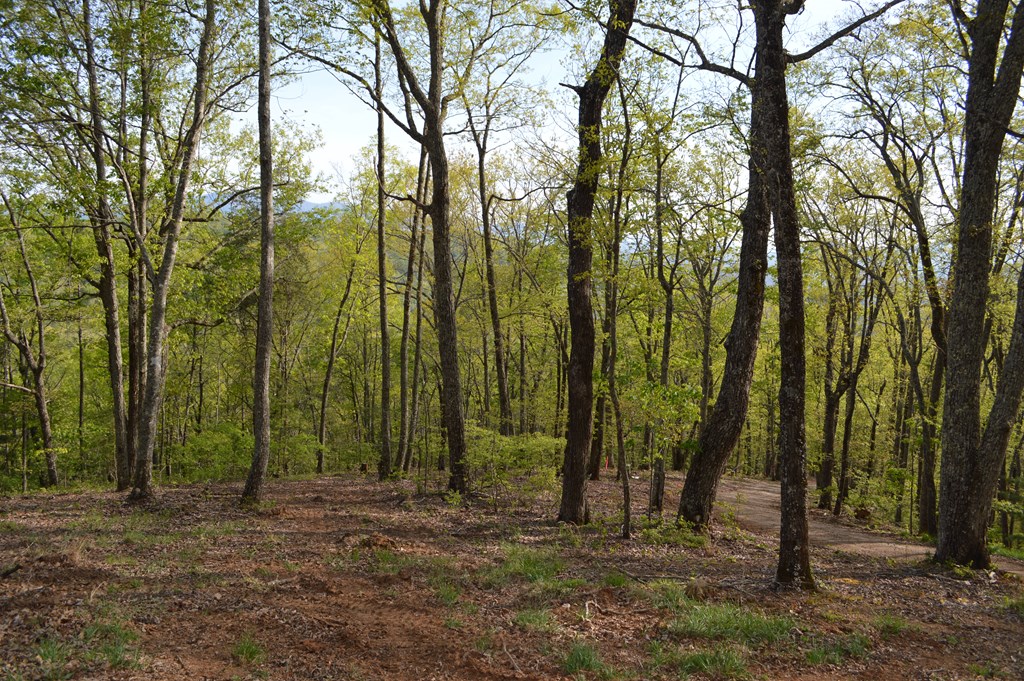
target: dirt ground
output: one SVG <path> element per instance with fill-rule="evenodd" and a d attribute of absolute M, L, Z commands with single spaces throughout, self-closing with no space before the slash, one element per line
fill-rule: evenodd
<path fill-rule="evenodd" d="M 268 502 L 255 512 L 237 507 L 238 484 L 162 488 L 157 499 L 140 510 L 113 493 L 35 495 L 0 500 L 0 679 L 465 679 L 666 679 L 687 678 L 828 679 L 1024 679 L 1024 597 L 1019 576 L 1002 570 L 964 575 L 923 562 L 928 549 L 815 515 L 812 523 L 813 559 L 820 590 L 811 594 L 772 590 L 776 542 L 771 483 L 725 479 L 720 491 L 720 520 L 707 543 L 669 528 L 642 525 L 647 481 L 633 480 L 638 533 L 629 541 L 618 538 L 619 489 L 612 480 L 591 485 L 596 523 L 581 529 L 555 525 L 551 495 L 531 496 L 515 485 L 503 499 L 479 498 L 457 506 L 437 494 L 417 495 L 412 481 L 380 484 L 363 476 L 268 482 Z M 682 481 L 672 476 L 666 498 L 673 506 Z"/>

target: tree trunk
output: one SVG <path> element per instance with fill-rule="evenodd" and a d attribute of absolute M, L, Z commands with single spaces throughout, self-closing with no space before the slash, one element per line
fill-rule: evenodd
<path fill-rule="evenodd" d="M 378 480 L 384 480 L 392 476 L 391 415 L 390 410 L 391 380 L 391 361 L 390 338 L 387 298 L 387 285 L 386 226 L 384 110 L 382 106 L 377 106 L 377 243 L 378 307 L 381 345 L 381 403 L 380 448 L 378 464 Z M 375 45 L 375 96 L 379 102 L 383 95 L 383 83 L 381 69 L 381 49 L 379 35 Z"/>
<path fill-rule="evenodd" d="M 1012 27 L 1006 32 L 1004 26 L 1010 6 L 1005 0 L 980 0 L 967 28 L 971 40 L 964 126 L 964 157 L 952 295 L 948 320 L 948 374 L 943 412 L 940 505 L 936 559 L 982 568 L 990 565 L 986 537 L 998 475 L 1024 385 L 1024 278 L 1019 279 L 1016 314 L 1008 352 L 984 433 L 981 428 L 980 377 L 985 341 L 983 332 L 988 299 L 992 227 L 998 163 L 1008 126 L 1017 102 L 1024 63 L 1024 3 L 1013 7 Z"/>
<path fill-rule="evenodd" d="M 91 19 L 91 8 L 89 0 L 83 0 L 83 30 L 86 52 L 86 68 L 88 77 L 91 132 L 91 150 L 95 168 L 99 201 L 93 221 L 93 237 L 100 263 L 99 293 L 103 305 L 107 353 L 107 365 L 112 397 L 112 407 L 114 424 L 115 464 L 116 491 L 124 491 L 131 485 L 132 453 L 129 448 L 127 412 L 125 401 L 119 311 L 113 250 L 111 245 L 109 227 L 114 221 L 104 186 L 107 180 L 104 125 L 101 111 L 97 69 Z"/>
<path fill-rule="evenodd" d="M 610 0 L 610 15 L 600 58 L 583 85 L 573 88 L 579 97 L 578 133 L 578 163 L 573 187 L 568 194 L 568 306 L 571 335 L 571 348 L 568 367 L 568 423 L 559 521 L 582 525 L 590 520 L 586 496 L 586 471 L 593 428 L 593 370 L 595 343 L 591 295 L 592 285 L 592 235 L 591 222 L 602 154 L 601 143 L 602 112 L 605 99 L 613 84 L 623 55 L 636 8 L 636 0 Z"/>
<path fill-rule="evenodd" d="M 739 439 L 749 403 L 749 394 L 757 352 L 764 300 L 768 236 L 771 219 L 768 176 L 771 160 L 768 155 L 772 139 L 778 130 L 769 110 L 768 88 L 761 76 L 761 70 L 766 68 L 764 50 L 758 50 L 755 76 L 751 89 L 751 112 L 749 172 L 747 203 L 740 216 L 742 232 L 735 310 L 730 332 L 725 342 L 726 358 L 721 385 L 715 404 L 703 428 L 686 477 L 679 504 L 678 517 L 699 528 L 706 528 L 709 524 L 719 481 L 725 470 L 729 458 Z"/>
<path fill-rule="evenodd" d="M 242 496 L 242 503 L 256 504 L 261 500 L 263 484 L 270 456 L 270 379 L 273 339 L 274 241 L 272 132 L 270 111 L 271 93 L 270 0 L 258 0 L 258 118 L 259 140 L 261 256 L 254 380 L 253 417 L 254 448 L 251 466 Z"/>
<path fill-rule="evenodd" d="M 323 474 L 326 443 L 326 421 L 329 392 L 339 345 L 344 343 L 351 321 L 351 314 L 346 321 L 345 331 L 339 344 L 339 331 L 342 314 L 350 293 L 355 267 L 350 268 L 346 283 L 346 287 L 338 306 L 333 325 L 327 365 L 321 390 L 317 438 L 318 444 L 316 468 L 317 474 Z"/>
<path fill-rule="evenodd" d="M 766 118 L 766 129 L 772 132 L 767 147 L 769 166 L 768 171 L 778 271 L 780 347 L 786 349 L 782 354 L 779 398 L 780 416 L 779 450 L 781 479 L 781 518 L 779 560 L 775 580 L 780 585 L 814 589 L 814 581 L 810 567 L 806 500 L 805 387 L 805 330 L 800 231 L 794 191 L 789 126 L 789 112 L 786 79 L 786 55 L 783 45 L 783 32 L 787 15 L 802 10 L 802 2 L 789 3 L 771 1 L 754 5 L 757 39 L 757 83 L 762 89 L 761 110 L 753 109 L 752 116 L 759 114 Z"/>
<path fill-rule="evenodd" d="M 398 464 L 404 472 L 408 472 L 410 463 L 407 457 L 410 450 L 409 443 L 412 437 L 412 430 L 410 426 L 410 408 L 409 363 L 409 342 L 411 331 L 411 308 L 414 278 L 416 271 L 417 242 L 423 214 L 419 204 L 415 205 L 410 233 L 405 284 L 403 292 L 403 319 L 400 343 L 400 426 L 398 450 Z M 421 205 L 424 200 L 427 161 L 425 149 L 421 147 L 417 177 L 416 196 L 417 200 Z"/>

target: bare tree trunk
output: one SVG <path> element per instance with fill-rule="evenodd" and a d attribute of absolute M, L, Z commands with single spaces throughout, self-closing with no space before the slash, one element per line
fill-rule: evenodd
<path fill-rule="evenodd" d="M 100 263 L 99 291 L 104 311 L 108 372 L 111 390 L 114 427 L 116 491 L 125 491 L 131 484 L 132 463 L 127 430 L 127 411 L 125 401 L 119 311 L 113 252 L 109 229 L 114 219 L 104 187 L 107 177 L 103 118 L 100 108 L 98 78 L 91 19 L 91 8 L 89 0 L 83 0 L 83 30 L 86 52 L 86 65 L 89 87 L 89 101 L 91 132 L 91 146 L 99 198 L 97 214 L 93 218 L 93 236 Z"/>
<path fill-rule="evenodd" d="M 349 271 L 344 292 L 339 302 L 333 325 L 327 365 L 321 392 L 317 438 L 318 444 L 316 472 L 321 475 L 324 471 L 324 459 L 326 443 L 326 420 L 329 392 L 338 350 L 347 335 L 351 319 L 351 313 L 346 321 L 345 330 L 342 339 L 339 343 L 339 332 L 341 319 L 344 308 L 350 294 L 355 268 L 353 264 Z"/>
<path fill-rule="evenodd" d="M 986 427 L 981 428 L 980 373 L 985 346 L 984 327 L 988 297 L 997 168 L 1008 127 L 1017 102 L 1024 63 L 1024 4 L 1011 6 L 1006 0 L 979 0 L 975 16 L 966 27 L 971 39 L 964 130 L 965 147 L 956 254 L 953 263 L 954 280 L 948 322 L 948 376 L 943 414 L 940 507 L 936 559 L 984 568 L 990 564 L 986 536 L 999 472 L 1019 406 L 1024 379 L 1024 277 L 1019 278 L 1017 304 L 1010 344 Z M 1004 27 L 1012 6 L 1012 23 L 1008 33 Z M 959 23 L 967 19 L 961 12 L 954 17 Z"/>
<path fill-rule="evenodd" d="M 391 356 L 387 298 L 385 187 L 385 163 L 384 112 L 382 106 L 377 106 L 377 261 L 379 316 L 379 324 L 381 339 L 381 424 L 380 453 L 378 463 L 378 480 L 384 480 L 392 476 L 391 418 L 390 407 L 391 383 Z M 375 45 L 374 73 L 375 77 L 375 95 L 379 102 L 383 95 L 383 83 L 381 71 L 381 49 L 379 35 Z"/>
<path fill-rule="evenodd" d="M 411 230 L 410 232 L 405 284 L 403 292 L 403 319 L 400 343 L 400 426 L 398 450 L 398 466 L 407 473 L 410 465 L 409 455 L 410 451 L 409 442 L 413 438 L 410 422 L 410 404 L 409 369 L 409 342 L 411 331 L 411 306 L 416 263 L 418 235 L 423 215 L 420 205 L 424 200 L 427 162 L 426 151 L 421 147 L 417 179 L 416 198 L 419 203 L 414 208 Z M 415 403 L 415 395 L 411 400 Z"/>
<path fill-rule="evenodd" d="M 768 237 L 771 215 L 767 177 L 770 161 L 768 154 L 770 140 L 777 132 L 771 119 L 766 120 L 768 104 L 760 73 L 764 57 L 759 50 L 756 78 L 751 89 L 752 102 L 748 201 L 740 217 L 742 232 L 736 305 L 731 328 L 725 343 L 726 359 L 721 385 L 715 404 L 699 437 L 698 447 L 693 456 L 681 494 L 678 517 L 698 527 L 707 527 L 711 520 L 711 514 L 719 480 L 724 472 L 729 458 L 739 439 L 749 403 L 749 394 L 757 352 L 764 300 Z"/>
<path fill-rule="evenodd" d="M 789 112 L 786 79 L 786 57 L 782 36 L 787 15 L 802 10 L 802 2 L 790 3 L 773 1 L 754 5 L 757 39 L 757 87 L 763 87 L 761 103 L 768 130 L 772 131 L 767 150 L 770 159 L 769 182 L 778 269 L 780 346 L 787 350 L 781 354 L 779 449 L 781 480 L 781 521 L 779 558 L 775 583 L 813 589 L 814 581 L 810 565 L 806 499 L 805 386 L 805 330 L 800 233 L 794 190 L 789 127 Z"/>
<path fill-rule="evenodd" d="M 257 503 L 261 500 L 263 484 L 270 456 L 270 379 L 273 339 L 274 240 L 273 187 L 273 158 L 270 107 L 271 91 L 270 0 L 258 0 L 258 39 L 259 43 L 258 114 L 259 140 L 261 255 L 254 382 L 253 414 L 254 448 L 251 467 L 241 499 L 243 503 Z"/>
<path fill-rule="evenodd" d="M 416 294 L 416 317 L 414 339 L 414 349 L 412 391 L 412 410 L 410 418 L 410 428 L 404 456 L 403 471 L 408 472 L 411 464 L 412 454 L 412 444 L 422 408 L 421 401 L 418 396 L 423 393 L 420 377 L 425 375 L 422 358 L 422 304 L 425 239 L 426 235 L 425 231 L 420 234 L 419 249 L 419 261 L 417 269 Z"/>
<path fill-rule="evenodd" d="M 22 263 L 28 278 L 33 304 L 34 331 L 36 348 L 32 348 L 29 334 L 20 328 L 15 334 L 5 303 L 2 291 L 0 291 L 0 317 L 4 335 L 11 344 L 18 348 L 24 367 L 28 370 L 23 372 L 26 378 L 31 375 L 32 389 L 25 392 L 31 392 L 35 401 L 47 470 L 47 484 L 54 487 L 59 482 L 45 379 L 45 372 L 48 360 L 45 341 L 45 324 L 40 294 L 29 259 L 18 215 L 5 193 L 0 195 L 10 217 L 12 227 L 17 236 Z"/>
<path fill-rule="evenodd" d="M 610 0 L 610 15 L 600 58 L 583 85 L 572 87 L 579 97 L 578 138 L 578 164 L 573 188 L 568 192 L 568 306 L 571 331 L 571 349 L 568 368 L 568 425 L 563 474 L 562 495 L 558 521 L 582 525 L 590 520 L 586 496 L 586 471 L 593 428 L 593 370 L 595 338 L 591 299 L 592 279 L 592 235 L 591 222 L 602 154 L 601 143 L 602 106 L 614 82 L 624 52 L 636 9 L 636 0 Z"/>

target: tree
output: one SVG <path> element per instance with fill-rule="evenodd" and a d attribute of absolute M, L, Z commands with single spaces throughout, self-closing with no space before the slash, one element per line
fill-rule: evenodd
<path fill-rule="evenodd" d="M 166 323 L 168 298 L 186 206 L 192 171 L 203 130 L 210 112 L 208 79 L 214 50 L 213 46 L 216 24 L 216 0 L 205 0 L 205 13 L 198 49 L 194 86 L 192 90 L 193 106 L 192 117 L 184 134 L 183 155 L 169 212 L 159 230 L 164 240 L 159 266 L 139 233 L 133 235 L 152 283 L 152 300 L 146 361 L 148 369 L 144 395 L 140 406 L 139 435 L 136 452 L 134 482 L 129 499 L 143 501 L 152 495 L 153 456 L 157 434 L 157 421 L 164 394 L 166 374 L 164 362 L 164 348 L 167 332 Z"/>
<path fill-rule="evenodd" d="M 592 220 L 596 191 L 602 163 L 601 126 L 604 101 L 616 79 L 636 10 L 636 0 L 609 0 L 609 15 L 601 54 L 582 86 L 569 86 L 579 97 L 577 130 L 578 146 L 578 162 L 573 185 L 567 196 L 568 262 L 567 293 L 571 339 L 571 348 L 567 370 L 568 380 L 568 415 L 567 438 L 564 460 L 562 494 L 558 521 L 584 525 L 590 519 L 586 495 L 586 471 L 593 432 L 593 376 L 595 337 L 591 297 L 592 287 Z"/>
<path fill-rule="evenodd" d="M 254 447 L 252 463 L 242 496 L 243 503 L 257 503 L 261 500 L 262 486 L 270 456 L 270 378 L 273 326 L 274 254 L 273 153 L 270 107 L 272 50 L 270 44 L 270 31 L 271 19 L 270 0 L 258 0 L 258 60 L 259 64 L 258 107 L 260 184 L 260 235 L 261 251 L 255 369 L 253 385 L 253 415 Z"/>
<path fill-rule="evenodd" d="M 943 410 L 939 518 L 936 559 L 982 568 L 989 565 L 987 530 L 999 474 L 1024 388 L 1024 276 L 1018 277 L 1017 300 L 1012 334 L 986 425 L 981 427 L 981 370 L 986 340 L 984 330 L 989 291 L 998 164 L 1010 121 L 1017 104 L 1024 65 L 1024 5 L 1013 6 L 1004 0 L 979 0 L 971 18 L 959 2 L 950 3 L 956 28 L 967 49 L 967 92 L 964 125 L 964 152 L 955 257 L 953 261 L 953 287 L 947 323 L 948 345 L 948 374 Z"/>
<path fill-rule="evenodd" d="M 47 485 L 54 486 L 59 482 L 55 447 L 47 395 L 46 373 L 48 356 L 45 338 L 45 322 L 39 286 L 29 259 L 19 210 L 14 199 L 5 192 L 0 192 L 0 196 L 9 220 L 10 227 L 16 235 L 21 264 L 26 276 L 32 307 L 31 321 L 28 330 L 20 326 L 16 330 L 14 321 L 6 303 L 3 288 L 14 290 L 9 280 L 0 287 L 0 319 L 3 335 L 11 345 L 17 348 L 23 366 L 24 382 L 32 388 L 23 385 L 20 389 L 33 395 L 38 418 L 47 472 Z"/>
<path fill-rule="evenodd" d="M 387 298 L 386 235 L 385 142 L 384 134 L 385 114 L 379 103 L 377 109 L 377 163 L 376 167 L 377 183 L 377 256 L 378 302 L 381 354 L 381 432 L 378 468 L 378 478 L 383 481 L 392 475 L 392 467 L 391 378 L 391 353 Z M 381 49 L 379 36 L 375 41 L 374 75 L 375 101 L 380 102 L 383 98 L 383 82 L 381 70 Z"/>

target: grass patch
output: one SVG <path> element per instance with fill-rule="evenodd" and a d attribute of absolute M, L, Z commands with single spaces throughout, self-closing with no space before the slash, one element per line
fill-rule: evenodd
<path fill-rule="evenodd" d="M 64 642 L 49 638 L 40 641 L 34 649 L 35 657 L 40 664 L 39 677 L 42 681 L 57 681 L 70 678 L 73 673 L 66 669 L 71 653 L 70 647 Z"/>
<path fill-rule="evenodd" d="M 618 571 L 613 570 L 606 575 L 605 576 L 602 582 L 604 586 L 612 588 L 620 588 L 626 586 L 629 582 L 629 578 L 624 574 Z"/>
<path fill-rule="evenodd" d="M 88 658 L 94 661 L 101 661 L 115 669 L 133 669 L 139 667 L 139 651 L 134 645 L 138 639 L 138 634 L 120 622 L 96 622 L 87 626 L 83 631 L 83 639 L 89 647 Z"/>
<path fill-rule="evenodd" d="M 663 579 L 651 581 L 647 584 L 636 587 L 635 594 L 640 598 L 647 601 L 653 606 L 660 609 L 666 609 L 677 613 L 692 603 L 686 593 L 685 586 L 676 581 Z"/>
<path fill-rule="evenodd" d="M 875 617 L 873 621 L 873 625 L 884 640 L 890 640 L 900 635 L 909 628 L 909 624 L 901 617 L 887 613 L 883 613 Z"/>
<path fill-rule="evenodd" d="M 248 666 L 255 666 L 261 664 L 266 660 L 267 654 L 263 646 L 252 634 L 247 632 L 242 637 L 235 645 L 232 649 L 232 657 L 241 664 Z"/>
<path fill-rule="evenodd" d="M 862 658 L 867 655 L 870 644 L 870 640 L 862 634 L 852 634 L 830 641 L 820 642 L 807 653 L 807 662 L 816 665 L 826 664 L 835 665 L 841 665 L 847 658 Z"/>
<path fill-rule="evenodd" d="M 1018 596 L 1020 597 L 1010 599 L 1009 597 L 1004 604 L 1004 608 L 1013 614 L 1024 619 L 1024 596 Z"/>
<path fill-rule="evenodd" d="M 679 546 L 687 548 L 703 548 L 707 542 L 707 537 L 693 532 L 689 525 L 685 524 L 665 523 L 657 521 L 641 529 L 638 538 L 641 542 L 652 545 L 660 545 Z"/>
<path fill-rule="evenodd" d="M 745 678 L 749 675 L 745 655 L 731 648 L 720 648 L 712 650 L 700 650 L 689 652 L 676 651 L 668 654 L 662 665 L 676 669 L 682 675 L 700 674 L 717 679 L 732 679 Z"/>
<path fill-rule="evenodd" d="M 776 642 L 788 637 L 794 625 L 793 620 L 787 617 L 771 616 L 765 615 L 730 604 L 709 604 L 705 605 L 694 605 L 681 613 L 668 627 L 669 632 L 676 636 L 735 641 L 750 645 Z"/>
<path fill-rule="evenodd" d="M 445 582 L 435 587 L 435 594 L 442 603 L 447 606 L 452 606 L 457 605 L 461 592 L 458 586 L 449 582 Z"/>
<path fill-rule="evenodd" d="M 606 665 L 602 662 L 598 653 L 592 646 L 581 643 L 574 643 L 562 663 L 562 670 L 569 675 L 574 675 L 586 671 L 597 673 L 602 676 L 607 675 L 609 671 Z"/>
<path fill-rule="evenodd" d="M 116 566 L 134 566 L 138 564 L 138 559 L 133 556 L 117 554 L 109 554 L 104 557 L 104 561 L 107 565 Z"/>
<path fill-rule="evenodd" d="M 501 549 L 504 558 L 500 564 L 483 571 L 481 575 L 483 585 L 487 587 L 503 586 L 514 579 L 520 579 L 532 583 L 551 580 L 564 569 L 564 561 L 550 549 L 539 549 L 513 544 L 502 544 Z"/>
<path fill-rule="evenodd" d="M 465 577 L 458 569 L 456 562 L 452 558 L 445 556 L 420 559 L 419 563 L 428 571 L 427 583 L 432 587 L 437 598 L 446 606 L 453 606 L 457 604 L 461 595 Z"/>
<path fill-rule="evenodd" d="M 528 609 L 517 612 L 513 619 L 515 625 L 528 631 L 541 632 L 551 632 L 557 629 L 557 625 L 549 610 L 540 609 Z"/>
<path fill-rule="evenodd" d="M 991 553 L 1019 560 L 1024 560 L 1024 547 L 1016 547 L 1010 548 L 1000 544 L 990 546 Z"/>

